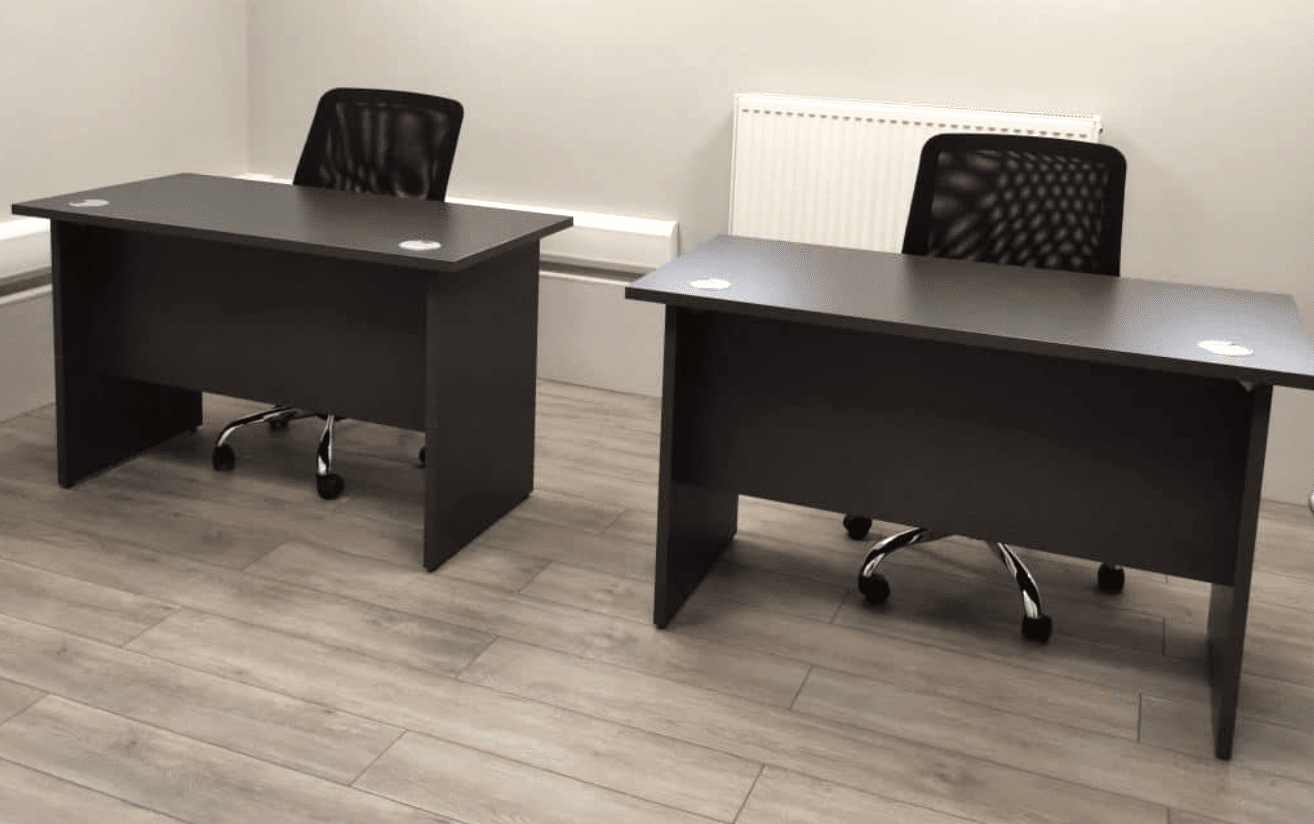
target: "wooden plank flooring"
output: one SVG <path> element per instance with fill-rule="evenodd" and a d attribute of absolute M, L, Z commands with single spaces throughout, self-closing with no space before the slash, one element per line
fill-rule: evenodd
<path fill-rule="evenodd" d="M 68 491 L 56 486 L 54 419 L 49 408 L 0 423 L 0 822 L 453 822 L 465 824 L 648 822 L 998 824 L 1261 824 L 1314 821 L 1314 519 L 1303 507 L 1264 503 L 1234 760 L 1213 759 L 1203 655 L 1207 587 L 1130 570 L 1123 595 L 1097 593 L 1093 565 L 1024 550 L 1056 629 L 1045 647 L 1021 639 L 1017 593 L 986 550 L 955 538 L 889 560 L 893 597 L 882 609 L 867 607 L 853 586 L 863 547 L 844 536 L 838 514 L 743 498 L 737 540 L 667 631 L 650 625 L 659 420 L 657 400 L 543 382 L 538 397 L 536 492 L 434 575 L 420 569 L 421 436 L 354 421 L 339 426 L 335 457 L 348 489 L 339 501 L 318 500 L 313 483 L 314 422 L 238 434 L 236 472 L 214 473 L 208 455 L 217 427 L 259 404 L 207 396 L 206 426 Z"/>

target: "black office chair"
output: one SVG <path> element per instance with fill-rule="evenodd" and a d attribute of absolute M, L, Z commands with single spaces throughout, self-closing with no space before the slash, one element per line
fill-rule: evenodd
<path fill-rule="evenodd" d="M 902 252 L 909 254 L 962 259 L 1118 276 L 1126 167 L 1122 154 L 1110 146 L 1060 139 L 987 133 L 942 134 L 929 139 L 922 150 Z M 859 575 L 859 588 L 869 603 L 883 604 L 891 594 L 887 579 L 876 570 L 884 559 L 897 550 L 948 536 L 918 526 L 895 534 L 871 546 Z M 1025 637 L 1041 642 L 1049 640 L 1053 621 L 1041 611 L 1039 592 L 1026 566 L 1009 546 L 987 538 L 984 542 L 1004 564 L 1021 589 L 1024 611 L 1022 630 Z M 1105 592 L 1121 592 L 1126 576 L 1121 568 L 1103 564 L 1098 571 L 1098 587 Z M 871 517 L 847 515 L 843 522 L 851 539 L 862 540 L 871 528 Z"/>
<path fill-rule="evenodd" d="M 292 184 L 395 196 L 443 201 L 463 119 L 463 106 L 455 100 L 424 94 L 383 90 L 340 88 L 327 91 L 319 101 Z M 235 454 L 228 441 L 239 428 L 264 422 L 275 430 L 283 429 L 293 420 L 316 415 L 326 421 L 317 451 L 316 483 L 321 498 L 336 499 L 344 489 L 344 480 L 332 472 L 333 427 L 338 418 L 331 412 L 310 412 L 286 406 L 277 406 L 227 424 L 217 438 L 211 459 L 216 470 L 232 470 L 236 464 Z M 422 448 L 418 457 L 423 465 L 425 456 Z"/>

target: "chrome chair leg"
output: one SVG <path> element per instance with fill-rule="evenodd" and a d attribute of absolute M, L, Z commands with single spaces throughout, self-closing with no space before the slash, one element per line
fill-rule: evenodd
<path fill-rule="evenodd" d="M 890 588 L 887 579 L 876 570 L 889 554 L 907 547 L 945 537 L 944 533 L 935 533 L 925 528 L 912 528 L 888 537 L 874 544 L 869 550 L 859 572 L 858 587 L 868 602 L 877 605 L 884 603 L 890 595 Z"/>
<path fill-rule="evenodd" d="M 232 470 L 235 466 L 235 454 L 231 446 L 227 443 L 230 437 L 239 429 L 254 424 L 291 418 L 297 414 L 297 410 L 291 407 L 280 406 L 244 417 L 231 422 L 223 428 L 216 440 L 212 455 L 212 466 L 219 471 Z"/>
<path fill-rule="evenodd" d="M 225 426 L 216 440 L 216 447 L 225 445 L 230 437 L 239 429 L 249 425 L 266 422 L 275 419 L 282 419 L 296 414 L 297 410 L 291 407 L 281 406 L 240 418 Z"/>
<path fill-rule="evenodd" d="M 320 496 L 328 501 L 337 498 L 344 489 L 345 485 L 341 476 L 332 473 L 332 446 L 335 417 L 331 412 L 325 415 L 325 426 L 318 444 L 316 456 L 316 477 L 317 489 Z"/>
<path fill-rule="evenodd" d="M 316 417 L 318 413 L 301 409 L 292 410 L 278 417 L 270 419 L 268 422 L 271 429 L 279 430 L 286 429 L 290 422 L 310 417 Z"/>
<path fill-rule="evenodd" d="M 1052 620 L 1042 613 L 1039 592 L 1032 576 L 1023 562 L 1007 545 L 995 541 L 985 540 L 987 545 L 1003 563 L 1015 580 L 1022 595 L 1024 614 L 1022 630 L 1025 637 L 1043 643 L 1047 641 L 1052 631 Z"/>

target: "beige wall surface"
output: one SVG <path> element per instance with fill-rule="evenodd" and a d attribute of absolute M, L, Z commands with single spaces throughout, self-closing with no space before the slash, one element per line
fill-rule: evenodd
<path fill-rule="evenodd" d="M 178 171 L 239 172 L 247 168 L 246 0 L 0 0 L 0 205 L 0 221 L 11 219 L 8 207 L 12 202 Z"/>

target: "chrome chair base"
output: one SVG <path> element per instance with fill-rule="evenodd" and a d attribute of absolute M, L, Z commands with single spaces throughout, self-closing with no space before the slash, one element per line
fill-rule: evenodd
<path fill-rule="evenodd" d="M 283 429 L 293 420 L 315 416 L 317 414 L 285 406 L 276 407 L 235 420 L 224 427 L 216 440 L 212 455 L 212 465 L 216 471 L 231 471 L 236 465 L 236 455 L 228 441 L 238 430 L 251 425 L 266 423 L 273 429 Z M 330 500 L 340 497 L 345 487 L 344 479 L 332 472 L 332 445 L 335 416 L 330 413 L 325 415 L 325 426 L 317 447 L 316 460 L 316 484 L 319 497 Z"/>
<path fill-rule="evenodd" d="M 332 473 L 332 446 L 335 417 L 331 412 L 325 415 L 325 426 L 317 447 L 316 460 L 316 475 L 317 491 L 321 498 L 331 500 L 340 496 L 345 486 L 345 482 L 339 475 Z"/>
<path fill-rule="evenodd" d="M 898 550 L 946 537 L 947 533 L 936 533 L 924 528 L 913 528 L 890 536 L 872 545 L 867 554 L 859 574 L 858 587 L 868 602 L 879 605 L 888 599 L 890 592 L 888 580 L 876 570 L 886 558 Z M 1042 612 L 1040 596 L 1033 577 L 1024 563 L 1010 547 L 999 542 L 988 540 L 983 541 L 1000 560 L 1018 585 L 1023 604 L 1022 634 L 1027 638 L 1042 643 L 1048 640 L 1052 631 L 1052 620 Z"/>
<path fill-rule="evenodd" d="M 321 499 L 330 500 L 340 497 L 346 486 L 342 477 L 332 472 L 333 431 L 335 423 L 345 419 L 329 413 L 317 413 L 286 406 L 277 406 L 233 421 L 225 426 L 216 439 L 212 455 L 212 464 L 216 471 L 231 471 L 236 466 L 236 454 L 227 441 L 239 430 L 245 427 L 266 422 L 271 429 L 282 430 L 292 421 L 312 417 L 325 417 L 325 425 L 318 444 L 316 454 L 316 487 Z M 423 468 L 426 464 L 426 449 L 422 446 L 418 455 L 419 466 Z"/>

